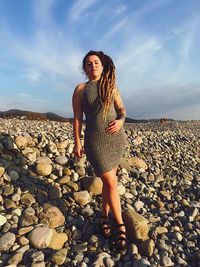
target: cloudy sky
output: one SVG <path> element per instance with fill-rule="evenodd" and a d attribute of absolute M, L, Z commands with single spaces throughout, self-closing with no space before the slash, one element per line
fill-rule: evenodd
<path fill-rule="evenodd" d="M 16 108 L 25 110 L 45 112 L 50 111 L 66 117 L 72 116 L 71 97 L 76 84 L 86 81 L 81 69 L 82 58 L 90 50 L 102 50 L 113 58 L 117 71 L 117 82 L 126 107 L 128 116 L 135 119 L 142 119 L 166 117 L 176 119 L 200 119 L 200 0 L 75 0 L 0 0 L 0 111 Z"/>

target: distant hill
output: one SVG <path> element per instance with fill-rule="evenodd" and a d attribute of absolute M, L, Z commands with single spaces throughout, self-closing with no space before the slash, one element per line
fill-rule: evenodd
<path fill-rule="evenodd" d="M 163 120 L 163 118 L 159 119 L 135 119 L 129 118 L 127 117 L 125 122 L 128 123 L 141 123 L 156 122 L 161 122 L 159 121 Z M 172 119 L 164 119 L 167 121 L 175 121 Z"/>
<path fill-rule="evenodd" d="M 22 119 L 37 120 L 41 120 L 45 121 L 50 120 L 50 121 L 67 122 L 72 122 L 73 120 L 73 118 L 65 118 L 56 114 L 51 112 L 43 113 L 27 111 L 16 109 L 10 109 L 12 110 L 4 111 L 5 112 L 0 111 L 0 118 L 17 118 Z M 160 119 L 147 119 L 149 120 L 141 119 L 140 120 L 129 118 L 127 117 L 125 122 L 128 123 L 137 123 L 156 122 L 160 122 Z M 174 121 L 171 119 L 167 119 L 167 121 Z"/>
<path fill-rule="evenodd" d="M 0 117 L 3 118 L 16 118 L 23 119 L 36 120 L 40 120 L 47 121 L 47 120 L 63 122 L 72 121 L 72 119 L 68 118 L 68 119 L 51 112 L 43 113 L 27 111 L 16 109 L 12 109 L 7 111 L 1 112 L 0 110 Z"/>

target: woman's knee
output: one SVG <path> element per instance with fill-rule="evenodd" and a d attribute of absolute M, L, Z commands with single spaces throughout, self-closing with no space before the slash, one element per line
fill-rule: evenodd
<path fill-rule="evenodd" d="M 112 191 L 116 189 L 117 187 L 117 180 L 116 176 L 108 176 L 102 175 L 102 181 L 104 186 L 110 191 Z"/>

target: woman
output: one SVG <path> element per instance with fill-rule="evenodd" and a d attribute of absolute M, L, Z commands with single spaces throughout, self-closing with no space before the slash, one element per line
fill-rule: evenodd
<path fill-rule="evenodd" d="M 116 175 L 117 167 L 123 154 L 126 143 L 126 136 L 123 129 L 126 113 L 119 93 L 116 87 L 115 78 L 115 67 L 111 58 L 100 51 L 90 51 L 85 56 L 83 60 L 83 69 L 88 78 L 88 82 L 80 84 L 76 87 L 73 96 L 74 124 L 73 124 L 75 144 L 74 149 L 75 156 L 80 157 L 85 153 L 89 161 L 93 167 L 97 175 L 101 178 L 103 183 L 102 196 L 102 215 L 100 219 L 100 224 L 101 230 L 105 238 L 110 238 L 112 234 L 112 230 L 108 217 L 110 209 L 113 214 L 117 225 L 118 231 L 115 240 L 116 248 L 121 250 L 126 248 L 127 243 L 125 227 L 122 218 L 120 200 L 117 187 L 117 179 Z M 85 132 L 84 149 L 81 144 L 80 136 L 84 111 L 86 118 L 86 127 Z"/>

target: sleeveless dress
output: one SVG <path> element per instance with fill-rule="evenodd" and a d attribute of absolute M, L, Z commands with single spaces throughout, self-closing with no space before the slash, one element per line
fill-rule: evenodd
<path fill-rule="evenodd" d="M 86 155 L 96 174 L 100 174 L 109 171 L 118 166 L 123 155 L 125 147 L 127 143 L 127 137 L 124 131 L 123 127 L 116 133 L 112 135 L 105 132 L 105 130 L 108 126 L 109 123 L 117 118 L 117 114 L 114 105 L 114 97 L 113 97 L 110 109 L 107 116 L 106 120 L 103 119 L 103 110 L 98 93 L 98 82 L 91 81 L 87 83 L 87 84 L 83 94 L 83 109 L 86 119 L 86 124 L 84 142 L 84 147 Z"/>

